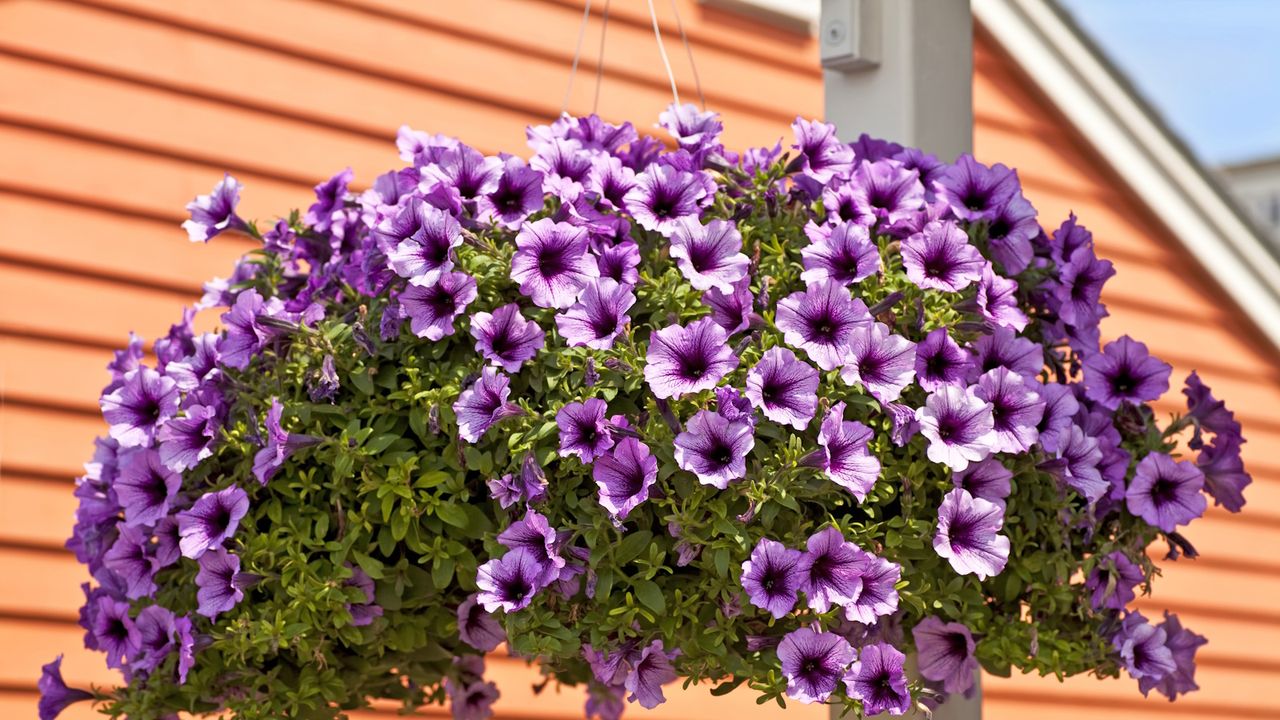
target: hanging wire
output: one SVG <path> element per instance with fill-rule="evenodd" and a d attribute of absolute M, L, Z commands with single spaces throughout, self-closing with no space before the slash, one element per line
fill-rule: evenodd
<path fill-rule="evenodd" d="M 573 84 L 579 63 L 586 28 L 590 14 L 591 4 L 591 0 L 586 1 L 577 39 L 573 61 L 566 91 L 562 104 L 560 114 L 562 116 L 566 114 L 571 97 Z"/>
<path fill-rule="evenodd" d="M 594 97 L 592 110 L 593 114 L 597 113 L 604 70 L 605 44 L 607 29 L 609 18 L 609 12 L 611 0 L 605 0 L 603 11 L 597 66 Z"/>
<path fill-rule="evenodd" d="M 686 51 L 691 68 L 702 111 L 706 112 L 706 103 L 695 61 L 692 49 L 687 37 L 679 12 L 677 0 L 670 0 L 671 7 L 675 16 L 677 27 Z"/>
<path fill-rule="evenodd" d="M 647 0 L 647 3 L 659 51 L 670 82 L 675 104 L 680 106 L 680 101 L 675 79 L 668 57 L 666 53 L 654 6 L 653 0 Z"/>

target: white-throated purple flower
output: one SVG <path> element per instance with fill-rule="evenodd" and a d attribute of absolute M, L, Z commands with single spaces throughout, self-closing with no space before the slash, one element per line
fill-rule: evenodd
<path fill-rule="evenodd" d="M 567 138 L 550 138 L 536 146 L 534 155 L 530 160 L 530 167 L 543 174 L 543 193 L 555 196 L 566 204 L 575 202 L 585 191 L 583 185 L 591 168 L 592 153 L 584 152 L 579 141 Z"/>
<path fill-rule="evenodd" d="M 479 567 L 476 582 L 479 592 L 477 599 L 487 612 L 495 612 L 500 609 L 507 613 L 516 612 L 529 606 L 534 596 L 558 573 L 527 547 L 519 547 L 509 551 L 500 558 L 492 559 Z"/>
<path fill-rule="evenodd" d="M 916 648 L 920 675 L 927 680 L 941 684 L 946 693 L 969 695 L 975 686 L 979 665 L 975 654 L 976 644 L 968 627 L 958 622 L 945 622 L 937 616 L 927 616 L 913 628 L 912 633 Z"/>
<path fill-rule="evenodd" d="M 590 464 L 596 459 L 606 454 L 614 446 L 615 440 L 610 423 L 606 420 L 607 402 L 598 398 L 591 398 L 583 402 L 569 402 L 557 412 L 556 421 L 559 431 L 559 453 L 561 457 L 577 455 L 584 464 Z"/>
<path fill-rule="evenodd" d="M 1103 556 L 1096 557 L 1096 563 L 1085 581 L 1085 587 L 1090 593 L 1090 604 L 1096 610 L 1108 609 L 1123 610 L 1136 596 L 1133 588 L 1147 579 L 1142 569 L 1123 552 L 1116 551 Z"/>
<path fill-rule="evenodd" d="M 597 460 L 593 469 L 593 478 L 599 488 L 599 501 L 615 520 L 622 520 L 638 505 L 648 499 L 650 491 L 657 478 L 657 459 L 652 455 L 648 446 L 634 438 L 625 437 L 615 445 L 612 451 Z"/>
<path fill-rule="evenodd" d="M 533 509 L 526 509 L 524 516 L 519 520 L 514 522 L 498 535 L 497 540 L 510 550 L 527 549 L 547 573 L 546 584 L 555 579 L 566 566 L 566 561 L 560 551 L 560 538 L 555 529 L 551 527 L 547 518 Z"/>
<path fill-rule="evenodd" d="M 750 279 L 745 277 L 733 284 L 732 292 L 726 293 L 714 287 L 702 294 L 702 302 L 711 309 L 710 317 L 731 336 L 749 328 L 754 314 L 752 310 L 754 297 L 750 289 Z"/>
<path fill-rule="evenodd" d="M 861 701 L 864 717 L 887 712 L 892 715 L 904 715 L 911 706 L 911 698 L 907 688 L 905 669 L 906 656 L 887 642 L 878 642 L 862 647 L 857 660 L 852 665 L 844 680 L 847 692 L 850 697 Z"/>
<path fill-rule="evenodd" d="M 1057 453 L 1062 445 L 1068 440 L 1073 420 L 1079 409 L 1079 404 L 1070 387 L 1056 383 L 1040 383 L 1037 387 L 1037 391 L 1046 404 L 1044 413 L 1037 427 L 1039 444 L 1047 454 Z"/>
<path fill-rule="evenodd" d="M 727 332 L 710 318 L 703 317 L 686 326 L 672 325 L 656 331 L 651 336 L 647 352 L 644 376 L 653 394 L 660 399 L 674 398 L 715 387 L 724 376 L 737 367 L 738 361 L 727 341 Z"/>
<path fill-rule="evenodd" d="M 174 380 L 148 367 L 139 367 L 124 374 L 121 385 L 100 398 L 100 406 L 104 418 L 108 424 L 110 436 L 125 448 L 151 445 L 161 425 L 178 412 L 178 390 Z"/>
<path fill-rule="evenodd" d="M 667 130 L 681 148 L 696 153 L 702 150 L 717 147 L 719 135 L 724 129 L 718 113 L 707 111 L 699 111 L 695 104 L 687 103 L 678 105 L 673 103 L 659 115 L 658 125 Z"/>
<path fill-rule="evenodd" d="M 282 425 L 283 407 L 278 398 L 273 397 L 265 417 L 266 444 L 254 455 L 252 473 L 264 487 L 293 453 L 300 449 L 317 444 L 321 439 L 309 435 L 286 432 Z"/>
<path fill-rule="evenodd" d="M 1121 662 L 1133 678 L 1139 680 L 1148 679 L 1157 683 L 1178 669 L 1171 651 L 1167 646 L 1168 637 L 1165 630 L 1150 624 L 1140 612 L 1134 611 L 1126 616 L 1121 626 L 1112 639 L 1112 643 L 1120 657 Z"/>
<path fill-rule="evenodd" d="M 991 405 L 975 396 L 974 389 L 945 384 L 929 395 L 924 406 L 916 410 L 915 417 L 920 426 L 920 431 L 930 441 L 926 455 L 931 461 L 947 465 L 954 471 L 963 471 L 970 462 L 977 462 L 991 454 L 995 439 L 994 422 Z"/>
<path fill-rule="evenodd" d="M 951 292 L 957 292 L 980 280 L 985 261 L 975 246 L 969 243 L 967 235 L 953 221 L 935 220 L 928 223 L 921 231 L 906 238 L 901 245 L 902 264 L 908 279 L 919 288 Z"/>
<path fill-rule="evenodd" d="M 792 147 L 798 150 L 797 159 L 799 168 L 805 176 L 820 185 L 825 185 L 836 177 L 847 177 L 852 169 L 854 158 L 852 149 L 837 137 L 836 128 L 833 124 L 797 117 L 791 126 L 797 142 Z"/>
<path fill-rule="evenodd" d="M 868 443 L 873 436 L 872 430 L 860 422 L 843 420 L 846 407 L 845 402 L 839 402 L 831 407 L 821 424 L 818 440 L 821 451 L 821 467 L 830 480 L 849 490 L 860 503 L 871 490 L 879 476 L 881 468 L 879 460 L 868 448 Z"/>
<path fill-rule="evenodd" d="M 839 221 L 832 225 L 819 226 L 811 221 L 804 229 L 811 243 L 801 250 L 804 271 L 800 277 L 808 286 L 828 280 L 847 286 L 858 282 L 877 272 L 881 266 L 879 251 L 872 239 L 866 226 L 850 222 Z"/>
<path fill-rule="evenodd" d="M 408 279 L 411 285 L 427 287 L 435 284 L 443 273 L 449 272 L 454 267 L 453 250 L 462 244 L 462 232 L 460 224 L 451 214 L 425 203 L 420 203 L 416 205 L 419 214 L 417 231 L 386 252 L 391 269 L 399 276 Z"/>
<path fill-rule="evenodd" d="M 849 352 L 841 372 L 841 378 L 848 384 L 860 383 L 866 391 L 883 404 L 896 401 L 915 376 L 916 344 L 899 335 L 892 333 L 886 324 L 875 322 L 870 325 L 856 328 L 850 336 Z"/>
<path fill-rule="evenodd" d="M 454 322 L 477 297 L 477 283 L 472 276 L 458 272 L 443 272 L 437 278 L 435 283 L 429 287 L 411 285 L 403 290 L 397 297 L 403 312 L 409 318 L 411 331 L 417 336 L 437 341 L 454 333 Z"/>
<path fill-rule="evenodd" d="M 1072 488 L 1091 504 L 1096 503 L 1109 489 L 1109 484 L 1102 476 L 1098 467 L 1104 457 L 1096 439 L 1085 433 L 1078 425 L 1073 424 L 1063 435 L 1057 453 L 1057 460 L 1050 463 L 1048 469 L 1064 483 Z"/>
<path fill-rule="evenodd" d="M 141 640 L 134 621 L 129 614 L 131 604 L 113 598 L 104 594 L 93 599 L 89 632 L 95 644 L 94 648 L 106 653 L 106 665 L 111 668 L 123 668 L 127 658 L 131 658 L 140 650 Z"/>
<path fill-rule="evenodd" d="M 1156 627 L 1164 632 L 1166 637 L 1165 646 L 1170 651 L 1175 669 L 1158 679 L 1154 674 L 1138 679 L 1139 689 L 1146 696 L 1153 688 L 1173 701 L 1180 694 L 1188 693 L 1200 689 L 1194 679 L 1195 669 L 1195 655 L 1198 648 L 1208 642 L 1206 638 L 1183 627 L 1177 616 L 1164 611 L 1165 620 Z"/>
<path fill-rule="evenodd" d="M 221 408 L 210 405 L 191 404 L 184 408 L 182 416 L 171 418 L 162 426 L 157 436 L 159 459 L 164 466 L 176 472 L 181 472 L 195 467 L 203 460 L 211 456 L 223 423 Z"/>
<path fill-rule="evenodd" d="M 638 267 L 641 261 L 639 246 L 635 241 L 627 239 L 618 242 L 614 245 L 600 247 L 595 250 L 598 271 L 601 278 L 610 278 L 620 285 L 634 286 L 639 279 Z"/>
<path fill-rule="evenodd" d="M 636 176 L 636 186 L 629 191 L 624 198 L 624 205 L 635 221 L 645 229 L 656 232 L 668 237 L 675 232 L 682 218 L 696 218 L 700 216 L 702 206 L 709 198 L 710 194 L 705 177 L 701 177 L 701 173 L 689 172 L 667 165 L 653 165 Z"/>
<path fill-rule="evenodd" d="M 63 657 L 60 653 L 53 661 L 42 666 L 41 676 L 37 685 L 40 696 L 38 707 L 39 720 L 55 720 L 58 715 L 69 706 L 75 703 L 93 699 L 93 693 L 83 690 L 68 687 L 62 678 L 61 665 Z"/>
<path fill-rule="evenodd" d="M 453 410 L 457 419 L 459 435 L 466 442 L 475 443 L 486 433 L 491 426 L 503 419 L 523 414 L 523 410 L 517 405 L 508 401 L 510 394 L 510 378 L 493 367 L 485 367 L 481 374 L 467 389 L 462 391 L 453 406 Z"/>
<path fill-rule="evenodd" d="M 1204 514 L 1207 504 L 1203 493 L 1204 475 L 1191 461 L 1176 461 L 1167 454 L 1154 452 L 1144 457 L 1138 464 L 1126 492 L 1125 499 L 1129 512 L 1166 533 L 1173 533 L 1177 526 L 1187 524 Z"/>
<path fill-rule="evenodd" d="M 243 591 L 237 580 L 241 565 L 239 558 L 220 547 L 212 549 L 200 556 L 198 571 L 195 578 L 198 605 L 197 613 L 213 620 L 221 613 L 231 610 L 243 597 Z"/>
<path fill-rule="evenodd" d="M 892 615 L 897 612 L 899 604 L 899 594 L 896 586 L 901 578 L 902 566 L 889 560 L 858 549 L 861 554 L 862 572 L 862 590 L 854 601 L 843 605 L 846 619 L 866 625 L 876 623 L 878 618 Z"/>
<path fill-rule="evenodd" d="M 1019 182 L 1016 172 L 1001 164 L 988 167 L 976 161 L 970 153 L 959 156 L 954 164 L 947 167 L 935 183 L 935 187 L 941 199 L 945 201 L 957 218 L 973 222 L 992 219 L 998 215 L 1006 204 L 1019 194 Z"/>
<path fill-rule="evenodd" d="M 652 709 L 666 701 L 661 686 L 675 681 L 679 677 L 671 662 L 679 654 L 680 650 L 666 651 L 661 640 L 654 640 L 640 651 L 624 681 L 624 687 L 629 692 L 628 701 L 638 703 L 646 709 Z"/>
<path fill-rule="evenodd" d="M 982 375 L 974 388 L 975 396 L 991 405 L 995 436 L 992 445 L 992 452 L 999 453 L 1019 454 L 1031 450 L 1038 438 L 1038 425 L 1045 411 L 1045 403 L 1039 396 L 1037 389 L 1039 384 L 1027 380 L 1003 367 L 999 367 Z"/>
<path fill-rule="evenodd" d="M 480 606 L 477 594 L 472 594 L 459 606 L 456 612 L 459 638 L 468 645 L 482 652 L 491 652 L 507 639 L 505 631 L 499 622 Z"/>
<path fill-rule="evenodd" d="M 787 679 L 787 696 L 805 704 L 825 702 L 838 687 L 855 657 L 855 652 L 847 640 L 835 633 L 816 631 L 805 626 L 786 634 L 777 648 L 782 673 Z"/>
<path fill-rule="evenodd" d="M 516 156 L 510 156 L 505 159 L 502 172 L 493 191 L 476 199 L 477 215 L 481 222 L 500 225 L 509 229 L 517 229 L 529 215 L 543 207 L 544 201 L 542 192 L 543 174 L 527 166 L 524 160 Z"/>
<path fill-rule="evenodd" d="M 1019 193 L 1015 193 L 1012 198 L 995 212 L 994 216 L 988 220 L 987 233 L 987 243 L 988 251 L 993 260 L 1000 263 L 1006 275 L 1015 276 L 1021 273 L 1030 265 L 1034 254 L 1032 240 L 1041 230 L 1036 218 L 1036 209 Z"/>
<path fill-rule="evenodd" d="M 240 522 L 248 514 L 249 500 L 244 490 L 234 485 L 217 491 L 209 492 L 200 497 L 191 507 L 177 515 L 180 540 L 179 545 L 183 556 L 197 560 L 208 550 L 219 546 L 234 534 Z"/>
<path fill-rule="evenodd" d="M 695 218 L 686 218 L 676 224 L 670 236 L 669 253 L 685 278 L 695 289 L 702 290 L 716 288 L 725 293 L 732 292 L 734 284 L 747 276 L 749 260 L 742 252 L 742 236 L 731 221 L 716 219 L 704 225 Z"/>
<path fill-rule="evenodd" d="M 992 457 L 976 463 L 972 463 L 963 471 L 953 473 L 954 486 L 967 491 L 976 498 L 982 499 L 1004 508 L 1011 491 L 1011 481 L 1014 474 L 996 458 Z"/>
<path fill-rule="evenodd" d="M 1172 369 L 1170 365 L 1150 355 L 1146 345 L 1125 335 L 1103 347 L 1102 352 L 1086 358 L 1084 362 L 1084 381 L 1086 396 L 1108 409 L 1115 410 L 1124 402 L 1138 404 L 1156 400 L 1168 390 L 1170 376 Z"/>
<path fill-rule="evenodd" d="M 947 328 L 940 327 L 931 331 L 916 347 L 915 367 L 916 371 L 916 383 L 927 392 L 932 392 L 944 385 L 963 385 L 969 372 L 970 357 L 948 333 Z"/>
<path fill-rule="evenodd" d="M 423 181 L 419 190 L 430 193 L 430 185 L 441 184 L 455 191 L 461 200 L 470 201 L 497 189 L 503 166 L 502 160 L 497 157 L 489 157 L 472 148 L 460 143 L 454 147 L 445 150 L 436 161 L 422 168 Z"/>
<path fill-rule="evenodd" d="M 862 576 L 866 568 L 867 554 L 851 542 L 847 541 L 837 527 L 828 527 L 808 537 L 806 550 L 808 571 L 801 587 L 806 596 L 809 608 L 824 614 L 834 606 L 846 606 L 855 603 L 863 588 Z"/>
<path fill-rule="evenodd" d="M 140 528 L 127 525 L 122 525 L 114 542 L 103 557 L 103 565 L 118 577 L 125 587 L 125 595 L 131 599 L 136 599 L 154 594 L 156 587 L 154 575 L 159 565 L 151 550 L 150 534 Z"/>
<path fill-rule="evenodd" d="M 588 283 L 579 296 L 575 304 L 565 312 L 556 315 L 556 323 L 559 333 L 569 346 L 583 346 L 598 350 L 607 350 L 612 348 L 614 341 L 628 321 L 628 310 L 637 302 L 631 285 L 623 285 L 608 277 L 602 277 Z"/>
<path fill-rule="evenodd" d="M 590 280 L 600 276 L 595 258 L 588 253 L 589 239 L 586 229 L 544 218 L 523 226 L 516 238 L 517 249 L 511 261 L 511 279 L 520 285 L 520 293 L 530 298 L 537 307 L 563 309 L 572 305 L 582 289 Z"/>
<path fill-rule="evenodd" d="M 722 490 L 726 489 L 730 482 L 744 477 L 746 472 L 746 457 L 754 446 L 753 426 L 745 422 L 733 422 L 711 410 L 701 410 L 688 421 L 684 430 L 677 435 L 674 441 L 674 455 L 678 467 L 694 474 L 702 484 L 710 485 Z"/>
<path fill-rule="evenodd" d="M 511 373 L 517 373 L 525 362 L 534 358 L 545 345 L 545 334 L 536 322 L 525 318 L 515 302 L 496 308 L 493 313 L 475 312 L 471 319 L 471 335 L 476 339 L 475 350 L 491 363 Z"/>
<path fill-rule="evenodd" d="M 200 195 L 185 206 L 191 217 L 182 224 L 192 242 L 206 242 L 222 232 L 230 230 L 245 232 L 248 228 L 248 224 L 235 213 L 239 200 L 239 192 L 243 186 L 229 174 L 225 174 L 208 195 Z"/>
<path fill-rule="evenodd" d="M 798 601 L 798 592 L 807 578 L 809 557 L 801 551 L 788 548 L 776 541 L 761 537 L 753 550 L 749 559 L 742 563 L 742 585 L 751 604 L 770 613 L 775 618 L 780 619 L 792 611 Z"/>
<path fill-rule="evenodd" d="M 119 463 L 119 474 L 113 486 L 118 500 L 124 511 L 125 524 L 129 526 L 150 526 L 169 513 L 170 506 L 181 487 L 181 476 L 164 465 L 157 451 L 145 448 L 135 448 L 122 453 Z"/>
<path fill-rule="evenodd" d="M 1215 504 L 1220 504 L 1230 512 L 1240 512 L 1246 502 L 1243 496 L 1244 488 L 1252 483 L 1252 478 L 1245 470 L 1241 456 L 1239 436 L 1219 435 L 1211 445 L 1204 445 L 1196 460 L 1197 466 L 1204 475 L 1204 490 L 1215 500 Z"/>
<path fill-rule="evenodd" d="M 624 209 L 624 196 L 636 185 L 636 174 L 634 170 L 624 165 L 619 158 L 608 154 L 600 154 L 591 159 L 591 168 L 585 180 L 586 191 L 595 197 L 600 207 L 619 211 Z"/>
<path fill-rule="evenodd" d="M 874 322 L 863 302 L 852 298 L 844 286 L 836 282 L 826 281 L 810 285 L 806 290 L 793 293 L 777 303 L 776 327 L 784 333 L 784 340 L 791 347 L 804 350 L 821 369 L 828 371 L 838 368 L 843 364 L 850 349 L 853 333 L 856 328 L 869 326 Z"/>
<path fill-rule="evenodd" d="M 993 325 L 1007 327 L 1020 332 L 1025 328 L 1029 320 L 1020 307 L 1016 293 L 1018 287 L 1016 282 L 996 274 L 989 262 L 984 269 L 977 285 L 975 301 L 984 320 Z"/>
<path fill-rule="evenodd" d="M 790 349 L 782 347 L 773 347 L 765 352 L 758 363 L 749 371 L 746 380 L 746 397 L 772 421 L 802 431 L 808 426 L 817 410 L 818 400 L 816 393 L 819 382 L 819 373 L 806 363 L 798 359 Z"/>
<path fill-rule="evenodd" d="M 948 492 L 939 508 L 937 532 L 933 540 L 933 546 L 938 555 L 947 560 L 959 575 L 972 574 L 983 580 L 1000 573 L 1008 561 L 1010 542 L 1007 537 L 999 534 L 1004 522 L 1003 507 L 973 496 L 966 490 L 958 488 Z"/>
<path fill-rule="evenodd" d="M 971 382 L 975 381 L 982 375 L 998 367 L 1003 367 L 1029 379 L 1035 379 L 1044 368 L 1044 351 L 1041 345 L 1029 339 L 1018 336 L 1011 328 L 998 326 L 989 334 L 980 336 L 971 347 L 972 361 L 970 365 L 968 378 Z"/>
<path fill-rule="evenodd" d="M 861 220 L 865 219 L 865 224 L 892 224 L 911 217 L 924 207 L 924 188 L 920 181 L 918 172 L 904 167 L 898 161 L 885 159 L 869 162 L 865 160 L 858 163 L 849 181 L 852 199 Z"/>

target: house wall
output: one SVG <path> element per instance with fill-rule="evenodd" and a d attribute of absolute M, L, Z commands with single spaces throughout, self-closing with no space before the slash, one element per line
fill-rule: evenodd
<path fill-rule="evenodd" d="M 242 214 L 260 219 L 310 202 L 310 186 L 349 163 L 363 181 L 398 163 L 392 139 L 400 123 L 463 137 L 481 150 L 523 152 L 523 127 L 558 114 L 582 9 L 579 0 L 492 0 L 441 5 L 378 0 L 12 0 L 0 6 L 0 489 L 0 718 L 33 718 L 39 665 L 65 651 L 68 681 L 109 683 L 116 679 L 82 644 L 75 621 L 84 574 L 63 546 L 74 505 L 70 484 L 103 427 L 95 405 L 110 354 L 132 329 L 150 338 L 163 333 L 206 278 L 225 273 L 248 244 L 232 237 L 192 246 L 178 228 L 185 203 L 229 170 L 246 184 Z M 975 86 L 978 156 L 1019 166 L 1028 195 L 1051 227 L 1074 208 L 1121 273 L 1108 290 L 1108 337 L 1132 331 L 1184 374 L 1193 367 L 1236 409 L 1249 433 L 1246 455 L 1256 479 L 1246 513 L 1234 518 L 1214 510 L 1189 533 L 1206 557 L 1171 568 L 1144 609 L 1172 608 L 1212 641 L 1201 653 L 1201 694 L 1175 705 L 1139 697 L 1132 682 L 987 680 L 987 717 L 1158 717 L 1182 713 L 1204 718 L 1275 716 L 1261 689 L 1280 681 L 1280 575 L 1280 469 L 1280 378 L 1275 356 L 1151 214 L 1123 190 L 1085 141 L 1071 133 L 984 36 L 978 35 Z M 821 80 L 814 41 L 687 0 L 678 0 L 710 106 L 723 112 L 730 147 L 774 142 L 796 114 L 815 116 L 821 112 Z M 643 130 L 670 98 L 642 3 L 613 3 L 600 110 L 606 117 L 639 120 Z M 578 692 L 530 694 L 527 669 L 510 661 L 494 662 L 503 693 L 498 718 L 577 717 L 582 703 Z M 692 690 L 655 712 L 662 718 L 694 718 L 713 713 L 780 714 L 740 693 L 720 700 Z M 591 111 L 599 24 L 592 20 L 569 111 Z M 658 3 L 683 98 L 696 96 L 668 6 Z M 819 720 L 821 708 L 793 706 L 786 714 Z M 93 717 L 81 706 L 65 717 Z"/>

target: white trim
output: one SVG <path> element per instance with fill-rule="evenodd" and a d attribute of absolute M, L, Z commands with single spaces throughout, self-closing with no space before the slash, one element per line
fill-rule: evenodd
<path fill-rule="evenodd" d="M 1051 4 L 1051 0 L 971 0 L 974 17 L 1012 57 L 1079 132 L 1086 137 L 1126 183 L 1166 224 L 1173 234 L 1272 343 L 1280 350 L 1280 262 L 1257 232 L 1222 195 L 1193 158 L 1184 151 Z"/>

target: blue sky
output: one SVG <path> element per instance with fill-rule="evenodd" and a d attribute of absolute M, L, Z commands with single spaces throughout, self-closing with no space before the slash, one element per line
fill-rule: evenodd
<path fill-rule="evenodd" d="M 1208 163 L 1223 163 L 1280 154 L 1280 0 L 1058 0 L 1164 116 L 1168 124 Z"/>

